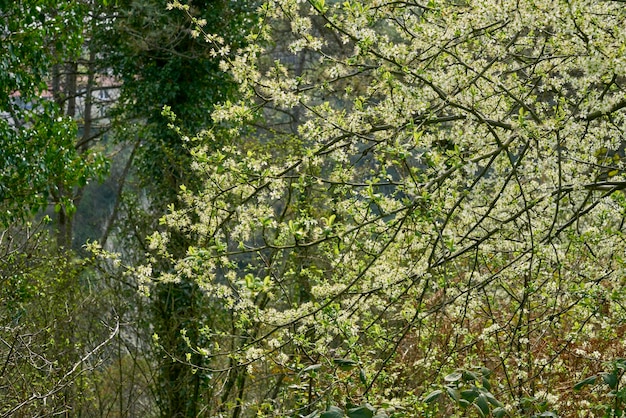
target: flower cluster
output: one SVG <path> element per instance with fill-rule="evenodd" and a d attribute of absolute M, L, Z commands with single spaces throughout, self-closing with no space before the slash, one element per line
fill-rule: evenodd
<path fill-rule="evenodd" d="M 615 2 L 571 1 L 502 2 L 498 1 L 429 1 L 427 6 L 408 2 L 360 1 L 339 2 L 276 0 L 263 7 L 265 21 L 259 32 L 266 40 L 222 64 L 241 84 L 241 101 L 218 106 L 214 118 L 236 135 L 231 145 L 213 154 L 198 152 L 195 167 L 206 175 L 202 193 L 181 192 L 182 207 L 165 216 L 163 223 L 198 242 L 183 260 L 172 260 L 173 275 L 195 276 L 208 296 L 221 299 L 233 316 L 235 336 L 222 345 L 221 356 L 247 368 L 253 379 L 270 381 L 276 387 L 273 413 L 293 416 L 329 403 L 368 401 L 380 406 L 402 393 L 424 392 L 447 371 L 460 367 L 485 366 L 500 383 L 500 400 L 518 413 L 545 412 L 547 407 L 568 416 L 577 403 L 568 389 L 584 367 L 597 367 L 600 349 L 612 338 L 623 336 L 624 218 L 626 211 L 624 165 L 626 36 L 618 29 L 626 25 L 626 10 Z M 166 236 L 155 235 L 150 242 L 155 249 L 166 247 Z M 250 389 L 243 401 L 253 403 L 262 391 Z M 581 341 L 597 342 L 582 354 Z M 403 408 L 417 408 L 409 396 Z"/>

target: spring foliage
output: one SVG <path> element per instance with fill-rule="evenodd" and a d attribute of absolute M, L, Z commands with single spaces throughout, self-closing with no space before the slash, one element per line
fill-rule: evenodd
<path fill-rule="evenodd" d="M 149 264 L 135 270 L 149 292 L 152 281 L 195 280 L 210 301 L 228 312 L 232 322 L 205 331 L 206 346 L 188 348 L 209 358 L 212 384 L 239 372 L 237 407 L 263 416 L 414 416 L 418 411 L 447 414 L 467 408 L 479 415 L 511 416 L 589 411 L 603 402 L 599 394 L 582 397 L 571 389 L 578 381 L 624 353 L 624 219 L 626 207 L 623 171 L 625 115 L 626 9 L 617 1 L 431 1 L 427 2 L 274 0 L 260 8 L 262 18 L 244 50 L 227 51 L 217 38 L 206 35 L 222 65 L 239 83 L 241 100 L 218 107 L 212 116 L 235 141 L 215 152 L 210 145 L 214 132 L 204 132 L 189 142 L 194 158 L 192 167 L 206 182 L 200 194 L 181 188 L 180 197 L 150 240 L 154 263 L 169 262 L 170 270 L 154 278 Z M 173 233 L 186 235 L 194 243 L 180 260 L 170 254 L 167 244 Z"/>
<path fill-rule="evenodd" d="M 52 97 L 50 82 L 53 67 L 58 67 L 77 57 L 80 50 L 81 30 L 84 25 L 86 11 L 83 5 L 62 1 L 38 1 L 34 2 L 0 2 L 0 15 L 4 23 L 0 38 L 0 149 L 0 226 L 5 227 L 16 221 L 23 221 L 51 204 L 58 213 L 62 207 L 69 213 L 73 213 L 75 208 L 68 190 L 78 187 L 83 187 L 91 180 L 100 178 L 106 173 L 108 166 L 99 153 L 80 153 L 75 146 L 77 127 L 75 121 L 65 116 L 61 108 L 68 98 Z"/>

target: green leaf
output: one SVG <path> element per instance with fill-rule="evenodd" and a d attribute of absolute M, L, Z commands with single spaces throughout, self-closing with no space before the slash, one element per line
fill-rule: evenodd
<path fill-rule="evenodd" d="M 484 394 L 480 394 L 476 399 L 474 402 L 478 409 L 482 414 L 484 416 L 490 415 L 489 414 L 489 403 Z"/>
<path fill-rule="evenodd" d="M 466 400 L 471 403 L 472 402 L 476 399 L 479 395 L 477 391 L 473 389 L 468 389 L 466 390 L 462 390 L 460 393 L 462 398 Z"/>
<path fill-rule="evenodd" d="M 492 415 L 496 418 L 500 418 L 508 416 L 508 414 L 504 408 L 502 407 L 498 407 L 500 408 L 497 408 L 492 411 Z"/>
<path fill-rule="evenodd" d="M 611 389 L 615 389 L 618 383 L 618 379 L 615 373 L 603 373 L 602 377 L 604 381 Z"/>
<path fill-rule="evenodd" d="M 478 377 L 472 372 L 464 370 L 463 372 L 462 370 L 462 376 L 463 380 L 467 382 L 470 381 L 474 381 L 478 380 Z"/>
<path fill-rule="evenodd" d="M 458 390 L 452 387 L 446 386 L 446 390 L 451 399 L 452 399 L 457 402 L 459 402 L 461 398 Z"/>
<path fill-rule="evenodd" d="M 583 380 L 574 385 L 573 389 L 575 390 L 579 390 L 585 386 L 587 385 L 591 385 L 595 384 L 598 377 L 597 375 L 594 375 Z"/>
<path fill-rule="evenodd" d="M 319 364 L 313 364 L 311 365 L 310 365 L 301 370 L 301 373 L 305 373 L 305 374 L 319 369 L 323 365 Z"/>
<path fill-rule="evenodd" d="M 486 398 L 486 400 L 494 406 L 498 407 L 502 407 L 503 406 L 501 402 L 496 399 L 493 394 L 487 391 L 483 391 L 482 395 Z"/>
<path fill-rule="evenodd" d="M 370 404 L 367 403 L 348 410 L 347 415 L 350 418 L 371 418 L 374 416 L 375 410 Z"/>
<path fill-rule="evenodd" d="M 456 382 L 460 380 L 463 376 L 463 375 L 460 371 L 456 371 L 444 377 L 444 380 L 447 382 Z"/>
<path fill-rule="evenodd" d="M 439 396 L 444 392 L 441 390 L 435 390 L 426 396 L 423 400 L 426 403 L 430 403 L 434 401 L 439 398 Z"/>
<path fill-rule="evenodd" d="M 350 359 L 344 358 L 335 358 L 334 360 L 333 358 L 333 363 L 337 365 L 340 369 L 345 370 L 350 370 L 359 364 L 355 361 Z"/>
<path fill-rule="evenodd" d="M 325 4 L 325 0 L 312 0 L 312 2 L 311 3 L 316 10 L 323 13 L 325 10 L 326 5 Z"/>
<path fill-rule="evenodd" d="M 359 372 L 359 378 L 361 382 L 364 386 L 367 386 L 368 382 L 367 381 L 367 377 L 364 369 L 362 367 Z"/>
<path fill-rule="evenodd" d="M 342 409 L 341 409 L 336 406 L 330 406 L 327 410 L 320 415 L 320 418 L 343 418 L 345 415 Z"/>

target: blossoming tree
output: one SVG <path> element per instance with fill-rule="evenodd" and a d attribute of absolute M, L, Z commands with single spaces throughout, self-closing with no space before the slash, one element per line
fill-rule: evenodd
<path fill-rule="evenodd" d="M 190 142 L 195 160 L 192 168 L 206 179 L 202 194 L 181 189 L 180 200 L 163 219 L 164 229 L 150 237 L 154 261 L 170 263 L 169 271 L 154 278 L 149 265 L 136 269 L 149 291 L 151 282 L 193 278 L 226 316 L 205 332 L 205 347 L 189 346 L 189 357 L 198 352 L 210 359 L 211 387 L 217 388 L 212 410 L 233 416 L 407 416 L 470 412 L 483 416 L 514 416 L 557 413 L 568 416 L 607 404 L 602 391 L 580 394 L 572 389 L 577 382 L 624 354 L 624 218 L 626 209 L 624 167 L 626 40 L 626 9 L 621 2 L 581 0 L 499 1 L 386 1 L 274 0 L 261 7 L 263 18 L 245 50 L 229 52 L 216 37 L 206 37 L 224 57 L 223 68 L 240 82 L 241 101 L 222 105 L 213 116 L 234 139 L 230 146 L 208 152 L 214 132 L 204 132 Z M 195 243 L 181 260 L 169 255 L 168 241 L 173 231 L 186 234 Z"/>

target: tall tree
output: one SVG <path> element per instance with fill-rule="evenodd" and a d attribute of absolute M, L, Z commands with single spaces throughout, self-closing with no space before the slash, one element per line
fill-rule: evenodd
<path fill-rule="evenodd" d="M 128 174 L 130 179 L 118 217 L 120 234 L 114 239 L 122 241 L 131 260 L 141 259 L 148 249 L 144 236 L 159 224 L 159 219 L 176 197 L 177 191 L 184 185 L 193 190 L 199 183 L 198 177 L 189 169 L 192 159 L 186 141 L 171 128 L 169 116 L 163 114 L 164 109 L 180 118 L 182 132 L 195 132 L 212 127 L 211 111 L 215 103 L 226 100 L 236 90 L 231 77 L 219 69 L 219 59 L 211 54 L 203 39 L 199 38 L 193 22 L 201 22 L 234 45 L 240 44 L 251 23 L 251 2 L 221 0 L 188 2 L 185 12 L 166 10 L 167 2 L 158 0 L 117 1 L 115 22 L 103 32 L 103 45 L 113 72 L 122 82 L 121 94 L 115 116 L 121 128 L 117 131 L 117 140 L 134 143 L 133 162 Z M 162 283 L 152 292 L 149 304 L 150 327 L 158 338 L 154 343 L 158 372 L 156 392 L 162 416 L 196 416 L 201 413 L 201 404 L 207 401 L 206 374 L 189 364 L 201 365 L 203 357 L 194 355 L 192 362 L 185 360 L 188 345 L 202 345 L 199 330 L 211 324 L 213 309 L 193 281 L 183 280 L 177 283 Z M 189 244 L 187 238 L 180 234 L 171 250 L 182 255 Z M 160 270 L 167 268 L 163 265 L 154 268 Z M 219 144 L 207 144 L 218 149 Z"/>
<path fill-rule="evenodd" d="M 117 312 L 128 320 L 128 309 L 117 299 L 111 296 L 112 287 L 102 286 L 102 277 L 96 275 L 89 258 L 80 259 L 69 250 L 76 245 L 73 238 L 74 216 L 87 185 L 91 180 L 104 178 L 109 167 L 98 140 L 106 129 L 106 107 L 114 96 L 116 84 L 103 67 L 106 63 L 98 53 L 97 34 L 110 23 L 113 16 L 102 4 L 90 2 L 55 2 L 34 0 L 19 2 L 0 2 L 2 21 L 0 49 L 0 115 L 0 221 L 2 225 L 0 243 L 0 281 L 3 293 L 0 311 L 3 366 L 1 376 L 3 416 L 71 413 L 95 415 L 88 398 L 101 375 L 98 369 L 102 364 L 109 366 L 114 354 L 104 347 L 118 334 L 119 324 L 115 317 Z M 54 231 L 55 240 L 50 240 L 43 229 Z M 32 223 L 39 225 L 37 233 L 33 233 Z M 111 405 L 102 405 L 100 415 Z M 124 329 L 125 338 L 132 328 Z M 135 375 L 124 380 L 131 383 Z M 128 404 L 134 399 L 128 394 Z"/>
<path fill-rule="evenodd" d="M 233 415 L 266 416 L 345 416 L 385 416 L 400 408 L 410 415 L 427 414 L 450 415 L 471 406 L 481 416 L 569 415 L 602 407 L 602 397 L 582 398 L 574 390 L 584 370 L 597 370 L 625 353 L 623 347 L 612 343 L 623 335 L 623 241 L 625 212 L 623 146 L 626 93 L 623 88 L 626 41 L 615 29 L 626 24 L 626 11 L 619 2 L 573 1 L 518 2 L 476 1 L 385 2 L 377 1 L 342 2 L 275 0 L 261 8 L 266 19 L 254 42 L 229 61 L 231 73 L 240 86 L 242 100 L 218 107 L 212 117 L 228 126 L 241 126 L 240 139 L 214 153 L 198 146 L 193 167 L 205 179 L 202 190 L 182 190 L 180 202 L 163 221 L 173 230 L 154 233 L 150 244 L 169 266 L 157 279 L 172 282 L 193 278 L 203 291 L 232 310 L 233 327 L 210 331 L 213 343 L 197 351 L 207 357 L 201 366 L 213 373 L 213 385 L 228 388 L 228 371 L 245 368 Z M 316 58 L 301 68 L 295 58 L 272 56 L 269 49 L 283 41 L 294 55 L 306 53 Z M 194 242 L 183 255 L 170 251 L 168 244 L 181 233 Z M 250 134 L 245 131 L 261 118 L 268 123 Z M 606 378 L 614 396 L 619 385 Z"/>
<path fill-rule="evenodd" d="M 0 202 L 1 208 L 0 219 L 5 226 L 13 221 L 26 219 L 51 204 L 60 217 L 70 217 L 75 209 L 73 190 L 106 173 L 106 163 L 98 154 L 86 154 L 76 147 L 77 128 L 72 116 L 76 95 L 68 91 L 62 95 L 60 89 L 62 75 L 70 79 L 76 76 L 75 70 L 66 72 L 61 69 L 70 69 L 65 63 L 77 60 L 80 53 L 85 9 L 82 4 L 73 2 L 28 1 L 24 2 L 1 2 L 0 11 L 4 24 L 0 34 L 1 40 L 0 111 L 3 116 L 0 120 L 0 140 L 3 151 L 0 157 Z M 63 239 L 59 239 L 61 245 L 69 244 Z"/>
<path fill-rule="evenodd" d="M 66 252 L 70 245 L 65 226 L 74 214 L 77 194 L 88 182 L 105 174 L 107 165 L 103 157 L 96 152 L 86 153 L 87 147 L 79 147 L 75 104 L 78 99 L 76 66 L 67 64 L 79 60 L 87 11 L 85 3 L 40 1 L 4 2 L 0 3 L 2 22 L 0 32 L 0 154 L 0 281 L 2 293 L 0 312 L 3 367 L 0 376 L 2 391 L 2 416 L 55 414 L 81 410 L 83 391 L 79 378 L 94 368 L 103 346 L 115 332 L 115 320 L 102 313 L 83 314 L 94 306 L 92 294 L 82 288 L 86 266 Z M 55 214 L 56 243 L 46 237 L 47 217 L 34 222 L 35 216 L 47 210 Z"/>

